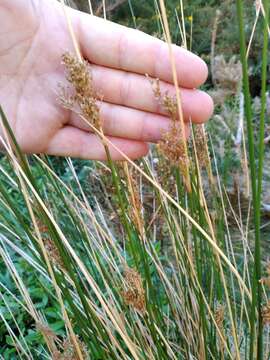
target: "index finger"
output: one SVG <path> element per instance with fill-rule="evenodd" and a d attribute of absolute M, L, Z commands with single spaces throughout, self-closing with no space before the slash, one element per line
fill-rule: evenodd
<path fill-rule="evenodd" d="M 87 59 L 91 62 L 100 65 L 140 74 L 148 74 L 154 78 L 158 78 L 166 82 L 173 82 L 170 58 L 169 55 L 168 44 L 156 38 L 137 30 L 128 28 L 97 17 L 86 14 L 73 10 L 73 19 L 75 19 L 75 28 L 83 55 Z M 194 54 L 178 46 L 173 45 L 173 52 L 175 60 L 179 86 L 187 88 L 195 88 L 204 83 L 208 75 L 207 67 L 204 61 Z"/>

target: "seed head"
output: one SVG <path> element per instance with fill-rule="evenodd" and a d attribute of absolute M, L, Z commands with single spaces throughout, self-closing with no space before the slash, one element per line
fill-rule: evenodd
<path fill-rule="evenodd" d="M 219 304 L 215 312 L 214 317 L 218 327 L 222 333 L 224 330 L 223 326 L 225 311 L 225 306 L 220 304 Z"/>
<path fill-rule="evenodd" d="M 70 337 L 68 337 L 62 340 L 52 331 L 48 325 L 38 322 L 36 325 L 37 330 L 40 331 L 46 340 L 51 352 L 53 360 L 79 360 L 76 349 Z M 88 360 L 88 353 L 86 345 L 76 336 L 76 341 L 78 345 L 84 360 Z"/>
<path fill-rule="evenodd" d="M 200 166 L 202 167 L 206 167 L 208 164 L 208 151 L 207 138 L 207 134 L 205 133 L 204 126 L 202 125 L 196 125 L 194 134 L 198 160 Z"/>
<path fill-rule="evenodd" d="M 170 161 L 170 165 L 179 166 L 183 170 L 187 165 L 188 160 L 186 155 L 184 139 L 180 127 L 173 123 L 169 131 L 163 134 L 162 138 L 158 144 L 158 149 L 161 154 Z"/>
<path fill-rule="evenodd" d="M 53 240 L 48 237 L 44 238 L 43 237 L 43 241 L 49 257 L 52 263 L 57 267 L 63 269 L 65 268 L 62 258 L 60 254 L 59 250 L 55 244 Z"/>
<path fill-rule="evenodd" d="M 67 71 L 66 78 L 69 83 L 74 87 L 75 96 L 83 96 L 81 97 L 87 96 L 91 97 L 94 96 L 94 91 L 92 85 L 92 78 L 90 70 L 89 65 L 85 60 L 80 60 L 75 56 L 69 53 L 65 53 L 62 57 L 62 62 L 65 66 Z"/>
<path fill-rule="evenodd" d="M 68 338 L 64 340 L 62 344 L 63 351 L 60 356 L 59 360 L 79 360 L 76 349 L 71 339 L 69 338 Z M 86 346 L 77 336 L 77 338 L 76 340 L 82 354 L 84 360 L 88 359 L 88 354 Z"/>
<path fill-rule="evenodd" d="M 125 163 L 124 168 L 125 175 L 127 183 L 128 196 L 129 200 L 129 211 L 130 217 L 134 224 L 136 228 L 140 233 L 142 236 L 143 232 L 144 220 L 142 215 L 143 207 L 141 200 L 140 194 L 140 190 L 138 184 L 139 179 L 135 171 L 133 167 L 128 167 L 128 164 Z"/>
<path fill-rule="evenodd" d="M 126 289 L 122 293 L 123 298 L 126 304 L 133 307 L 142 313 L 146 312 L 145 311 L 145 292 L 143 286 L 142 280 L 140 275 L 135 269 L 127 268 L 126 269 L 124 273 L 124 276 L 126 284 Z"/>
<path fill-rule="evenodd" d="M 37 225 L 41 234 L 45 249 L 46 249 L 49 258 L 52 263 L 56 266 L 60 268 L 64 269 L 64 264 L 62 260 L 62 258 L 58 249 L 55 243 L 54 242 L 51 238 L 48 232 L 48 228 L 46 224 L 44 224 L 42 220 L 38 219 L 37 220 Z"/>
<path fill-rule="evenodd" d="M 164 132 L 162 137 L 158 144 L 158 151 L 168 160 L 171 165 L 179 167 L 182 174 L 184 183 L 187 190 L 189 193 L 191 190 L 190 178 L 189 171 L 189 161 L 187 149 L 186 140 L 183 131 L 184 131 L 183 126 L 180 122 L 180 117 L 178 113 L 178 109 L 177 102 L 175 97 L 171 96 L 166 91 L 163 95 L 160 88 L 160 83 L 158 79 L 154 80 L 150 80 L 153 90 L 154 95 L 159 102 L 162 107 L 169 115 L 170 119 L 172 123 L 170 128 L 168 132 Z"/>
<path fill-rule="evenodd" d="M 263 324 L 265 325 L 269 325 L 270 323 L 270 301 L 269 299 L 267 303 L 262 309 L 262 316 Z"/>
<path fill-rule="evenodd" d="M 224 335 L 224 324 L 225 310 L 225 306 L 220 304 L 219 303 L 214 314 L 214 318 L 216 322 L 217 326 L 219 330 L 223 337 Z M 220 337 L 219 340 L 220 347 L 222 352 L 224 351 L 224 344 Z"/>
<path fill-rule="evenodd" d="M 174 122 L 179 120 L 177 102 L 175 97 L 171 96 L 166 91 L 163 95 L 160 88 L 160 83 L 159 79 L 154 79 L 156 80 L 150 80 L 151 86 L 152 84 L 153 93 L 155 97 L 162 107 L 169 115 L 170 119 L 174 121 Z"/>
<path fill-rule="evenodd" d="M 36 328 L 42 335 L 46 341 L 47 345 L 49 348 L 52 354 L 53 359 L 57 359 L 58 358 L 53 356 L 57 354 L 58 354 L 58 349 L 56 344 L 57 340 L 57 336 L 53 330 L 46 324 L 41 322 L 37 322 L 36 324 Z"/>
<path fill-rule="evenodd" d="M 66 79 L 70 84 L 72 88 L 61 86 L 60 101 L 64 107 L 74 111 L 78 111 L 86 120 L 96 128 L 100 129 L 101 127 L 99 109 L 97 103 L 98 97 L 93 87 L 93 83 L 92 76 L 89 65 L 85 60 L 80 60 L 75 56 L 69 53 L 65 53 L 62 57 L 62 62 L 66 68 Z"/>
<path fill-rule="evenodd" d="M 270 262 L 268 262 L 266 269 L 267 276 L 262 278 L 262 279 L 259 281 L 263 284 L 269 288 L 270 288 Z"/>

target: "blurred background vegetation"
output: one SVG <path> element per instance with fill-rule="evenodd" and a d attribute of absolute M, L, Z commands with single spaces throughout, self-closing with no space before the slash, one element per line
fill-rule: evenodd
<path fill-rule="evenodd" d="M 184 11 L 187 42 L 188 47 L 198 54 L 210 65 L 212 34 L 215 21 L 217 16 L 217 12 L 219 12 L 219 18 L 215 44 L 215 55 L 223 54 L 227 60 L 239 53 L 239 38 L 237 18 L 235 1 L 231 0 L 218 1 L 214 0 L 204 1 L 202 0 L 184 1 Z M 106 0 L 107 18 L 127 26 L 133 27 L 158 37 L 162 37 L 162 31 L 157 13 L 158 6 L 156 0 Z M 251 80 L 251 92 L 254 97 L 260 94 L 260 79 L 261 57 L 257 55 L 260 53 L 262 46 L 262 23 L 259 23 L 251 46 L 249 60 Z M 175 43 L 181 44 L 181 39 L 177 17 L 181 19 L 181 9 L 179 0 L 167 0 L 166 3 L 172 36 Z M 245 0 L 246 33 L 246 37 L 250 38 L 256 14 L 256 2 L 252 0 Z M 83 11 L 89 12 L 88 0 L 73 0 L 73 6 Z M 101 1 L 92 1 L 93 12 L 99 16 L 103 16 L 103 9 Z M 211 85 L 211 73 L 208 84 Z"/>

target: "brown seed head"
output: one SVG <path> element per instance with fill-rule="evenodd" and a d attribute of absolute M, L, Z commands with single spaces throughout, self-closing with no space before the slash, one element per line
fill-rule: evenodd
<path fill-rule="evenodd" d="M 46 339 L 51 351 L 53 360 L 79 360 L 76 349 L 70 337 L 65 338 L 67 339 L 62 340 L 50 329 L 48 325 L 38 322 L 36 325 L 37 330 L 41 332 Z M 76 341 L 79 347 L 84 360 L 88 359 L 88 353 L 86 345 L 76 336 Z"/>
<path fill-rule="evenodd" d="M 139 232 L 141 233 L 143 232 L 143 228 L 144 220 L 142 215 L 143 207 L 141 200 L 140 191 L 138 183 L 139 179 L 136 173 L 132 167 L 129 167 L 126 174 L 128 185 L 128 192 L 130 207 L 129 205 L 129 210 L 130 216 L 133 222 L 133 223 Z"/>
<path fill-rule="evenodd" d="M 62 57 L 62 62 L 65 66 L 67 75 L 66 76 L 67 81 L 71 84 L 72 88 L 72 94 L 70 94 L 70 89 L 61 87 L 61 92 L 59 97 L 62 105 L 71 110 L 77 111 L 91 124 L 96 128 L 100 129 L 101 127 L 99 109 L 97 103 L 98 97 L 93 87 L 93 83 L 92 76 L 89 65 L 85 60 L 80 60 L 75 56 L 69 53 L 65 53 Z"/>
<path fill-rule="evenodd" d="M 159 79 L 154 79 L 156 80 L 150 80 L 151 86 L 152 84 L 153 93 L 155 97 L 162 107 L 169 115 L 170 119 L 174 121 L 178 121 L 179 119 L 178 114 L 178 110 L 176 98 L 171 96 L 166 91 L 163 95 L 160 88 L 160 83 Z"/>
<path fill-rule="evenodd" d="M 53 264 L 59 268 L 63 269 L 65 268 L 62 258 L 58 249 L 53 240 L 48 237 L 44 237 L 43 240 L 45 248 L 48 254 L 48 256 L 50 260 Z"/>
<path fill-rule="evenodd" d="M 60 358 L 56 357 L 60 354 L 59 352 L 56 344 L 57 340 L 57 336 L 51 328 L 46 324 L 41 322 L 37 322 L 36 324 L 36 328 L 42 335 L 46 341 L 48 347 L 49 347 L 51 354 L 52 352 L 52 357 L 54 360 L 58 360 Z"/>
<path fill-rule="evenodd" d="M 270 288 L 270 263 L 269 261 L 266 267 L 266 270 L 267 276 L 262 278 L 260 281 L 260 283 L 261 283 Z"/>
<path fill-rule="evenodd" d="M 162 105 L 166 112 L 168 112 L 169 115 L 171 120 L 175 122 L 179 120 L 178 114 L 178 110 L 176 98 L 174 97 L 169 96 L 168 93 L 164 93 L 166 94 L 162 97 Z"/>
<path fill-rule="evenodd" d="M 135 269 L 127 268 L 126 269 L 124 275 L 125 280 L 127 289 L 121 293 L 126 304 L 133 307 L 137 310 L 144 314 L 145 310 L 145 292 L 143 286 L 142 280 L 140 275 Z"/>
<path fill-rule="evenodd" d="M 262 309 L 262 314 L 263 324 L 265 325 L 269 325 L 270 323 L 270 301 L 269 299 L 267 303 Z"/>
<path fill-rule="evenodd" d="M 184 183 L 188 192 L 190 192 L 191 188 L 189 172 L 189 162 L 187 149 L 185 137 L 183 133 L 182 125 L 180 122 L 180 117 L 178 113 L 178 109 L 177 102 L 175 97 L 171 96 L 166 91 L 163 95 L 160 89 L 160 84 L 158 79 L 154 80 L 150 80 L 153 90 L 155 96 L 163 108 L 168 114 L 172 123 L 171 127 L 168 132 L 165 132 L 162 137 L 162 138 L 158 144 L 158 151 L 168 160 L 170 165 L 179 167 L 182 174 Z"/>
<path fill-rule="evenodd" d="M 42 219 L 37 219 L 37 225 L 41 234 L 45 249 L 46 249 L 49 258 L 52 263 L 56 266 L 60 268 L 64 269 L 64 264 L 62 260 L 62 258 L 58 249 L 56 245 L 52 239 L 51 239 L 49 234 L 47 225 L 43 223 Z"/>
<path fill-rule="evenodd" d="M 59 360 L 79 360 L 79 358 L 75 347 L 71 339 L 69 338 L 68 338 L 64 340 L 62 344 L 63 351 Z M 84 360 L 88 359 L 88 354 L 86 346 L 77 336 L 77 338 L 76 340 L 82 354 Z"/>
<path fill-rule="evenodd" d="M 158 144 L 158 149 L 161 154 L 170 161 L 170 164 L 176 166 L 180 166 L 180 168 L 185 168 L 187 164 L 187 157 L 185 151 L 185 142 L 184 144 L 185 139 L 183 137 L 181 129 L 173 122 L 169 131 L 163 134 L 162 138 Z"/>
<path fill-rule="evenodd" d="M 214 318 L 216 322 L 217 326 L 219 330 L 223 337 L 224 335 L 224 324 L 225 310 L 225 306 L 220 304 L 219 303 L 214 314 Z M 224 350 L 224 344 L 220 337 L 219 340 L 219 341 L 221 352 L 225 351 Z"/>
<path fill-rule="evenodd" d="M 195 128 L 194 135 L 197 154 L 199 165 L 199 166 L 203 167 L 207 167 L 209 165 L 208 162 L 209 157 L 208 156 L 208 152 L 207 135 L 204 129 L 204 126 L 202 125 L 196 125 Z"/>
<path fill-rule="evenodd" d="M 214 317 L 218 327 L 223 334 L 224 329 L 223 326 L 225 311 L 225 306 L 219 304 L 215 312 Z"/>
<path fill-rule="evenodd" d="M 57 335 L 55 333 L 48 325 L 41 322 L 37 322 L 36 325 L 36 329 L 44 336 L 52 339 L 56 339 L 57 337 Z"/>
<path fill-rule="evenodd" d="M 87 96 L 91 97 L 94 96 L 94 91 L 92 85 L 92 78 L 90 70 L 89 65 L 85 60 L 80 60 L 75 56 L 69 53 L 65 53 L 62 57 L 62 63 L 66 66 L 67 73 L 66 77 L 68 81 L 74 88 L 76 96 L 80 96 L 84 97 Z"/>

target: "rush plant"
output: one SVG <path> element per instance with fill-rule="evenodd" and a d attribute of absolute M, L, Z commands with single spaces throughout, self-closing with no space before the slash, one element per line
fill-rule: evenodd
<path fill-rule="evenodd" d="M 243 211 L 242 188 L 235 183 L 233 191 L 229 191 L 223 183 L 212 133 L 201 125 L 191 125 L 189 140 L 184 135 L 185 130 L 181 112 L 181 92 L 174 98 L 162 92 L 157 79 L 151 79 L 156 101 L 170 113 L 173 125 L 156 148 L 152 147 L 149 156 L 135 162 L 123 154 L 124 162 L 114 163 L 111 159 L 108 145 L 115 147 L 103 133 L 99 113 L 98 103 L 101 99 L 92 86 L 91 66 L 75 54 L 65 53 L 62 58 L 69 87 L 60 86 L 59 99 L 64 106 L 78 114 L 101 139 L 107 154 L 107 163 L 65 160 L 64 174 L 59 175 L 53 159 L 42 155 L 28 158 L 21 152 L 2 107 L 0 113 L 5 136 L 0 139 L 6 151 L 0 162 L 0 359 L 7 359 L 176 359 L 264 359 L 270 356 L 268 327 L 270 323 L 269 286 L 270 271 L 262 240 L 263 173 L 267 165 L 264 160 L 265 148 L 267 74 L 269 33 L 269 3 L 265 1 L 259 4 L 260 18 L 264 25 L 262 50 L 260 130 L 256 134 L 253 116 L 243 10 L 243 1 L 237 0 L 242 69 L 242 73 L 229 96 L 236 107 L 237 118 L 241 118 L 244 94 L 245 120 L 240 130 L 240 141 L 237 155 L 240 164 L 248 164 L 250 175 L 242 166 L 238 173 L 247 183 L 251 182 L 251 194 L 247 193 L 248 211 Z M 171 38 L 165 3 L 161 0 L 153 4 L 170 52 Z M 179 21 L 180 31 L 185 37 L 184 21 Z M 172 72 L 174 73 L 174 59 L 171 53 Z M 180 19 L 186 15 L 180 10 Z"/>

